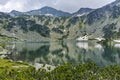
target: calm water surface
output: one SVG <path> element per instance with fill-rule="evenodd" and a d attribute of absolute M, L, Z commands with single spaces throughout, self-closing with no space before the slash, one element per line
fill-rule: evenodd
<path fill-rule="evenodd" d="M 59 42 L 41 43 L 13 43 L 11 44 L 14 49 L 10 51 L 13 53 L 9 55 L 9 59 L 11 59 L 15 61 L 23 61 L 28 62 L 33 65 L 36 63 L 44 64 L 55 65 L 60 65 L 68 62 L 72 62 L 74 64 L 81 63 L 85 63 L 89 61 L 93 61 L 94 62 L 98 65 L 101 66 L 105 66 L 109 65 L 118 64 L 120 65 L 120 44 L 108 45 L 102 45 L 97 43 L 93 41 L 83 42 L 68 41 L 64 42 Z"/>

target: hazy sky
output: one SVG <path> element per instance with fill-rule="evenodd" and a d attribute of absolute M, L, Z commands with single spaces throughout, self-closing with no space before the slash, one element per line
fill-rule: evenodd
<path fill-rule="evenodd" d="M 34 9 L 38 9 L 44 6 L 48 6 L 61 10 L 68 12 L 74 12 L 83 7 L 96 8 L 98 8 L 114 1 L 116 0 L 0 0 L 0 11 L 5 12 L 10 12 L 11 10 L 26 11 L 32 10 Z"/>

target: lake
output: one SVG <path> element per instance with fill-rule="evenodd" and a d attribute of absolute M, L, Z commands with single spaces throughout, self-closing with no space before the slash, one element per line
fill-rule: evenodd
<path fill-rule="evenodd" d="M 94 41 L 82 42 L 77 42 L 70 40 L 66 40 L 68 41 L 60 42 L 51 42 L 45 43 L 39 42 L 41 43 L 28 43 L 22 42 L 10 43 L 9 45 L 15 48 L 11 50 L 12 53 L 8 55 L 8 58 L 13 60 L 14 61 L 22 61 L 27 62 L 33 65 L 37 64 L 35 63 L 44 64 L 55 65 L 59 65 L 70 62 L 74 64 L 82 63 L 86 63 L 90 61 L 92 61 L 98 65 L 101 66 L 106 66 L 110 65 L 119 64 L 120 66 L 120 44 L 103 45 L 99 44 Z"/>

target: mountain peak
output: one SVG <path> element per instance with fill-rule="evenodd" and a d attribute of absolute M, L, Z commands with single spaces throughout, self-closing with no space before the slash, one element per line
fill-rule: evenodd
<path fill-rule="evenodd" d="M 76 12 L 72 14 L 79 16 L 77 15 L 81 16 L 85 14 L 87 14 L 94 10 L 95 9 L 87 8 L 81 8 Z"/>
<path fill-rule="evenodd" d="M 9 13 L 19 12 L 20 11 L 13 10 Z"/>
<path fill-rule="evenodd" d="M 45 6 L 45 7 L 40 8 L 42 9 L 38 9 L 42 12 L 43 11 L 44 12 L 45 11 L 49 13 L 51 11 L 57 11 L 57 10 L 51 7 Z"/>
<path fill-rule="evenodd" d="M 43 7 L 40 9 L 54 9 L 54 8 L 47 6 Z"/>
<path fill-rule="evenodd" d="M 51 7 L 45 6 L 46 7 L 42 7 L 41 9 L 34 10 L 27 12 L 27 14 L 32 15 L 46 15 L 49 16 L 47 15 L 58 16 L 71 16 L 71 14 L 66 12 L 55 9 Z"/>
<path fill-rule="evenodd" d="M 12 10 L 10 13 L 11 16 L 16 16 L 23 15 L 23 13 L 15 10 Z"/>

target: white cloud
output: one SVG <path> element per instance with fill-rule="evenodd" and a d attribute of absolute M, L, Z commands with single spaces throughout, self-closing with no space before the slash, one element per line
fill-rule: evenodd
<path fill-rule="evenodd" d="M 0 5 L 0 11 L 8 12 L 14 9 L 15 10 L 20 10 L 20 11 L 24 10 L 25 5 L 24 7 L 25 2 L 19 1 L 12 0 L 8 1 L 5 5 Z"/>
<path fill-rule="evenodd" d="M 76 0 L 78 1 L 72 0 L 69 1 L 65 0 L 59 0 L 58 4 L 55 6 L 59 9 L 61 9 L 65 11 L 74 12 L 77 10 L 78 10 L 83 7 L 96 8 L 102 7 L 103 6 L 116 0 Z M 61 4 L 63 5 L 58 5 Z"/>
<path fill-rule="evenodd" d="M 69 12 L 73 12 L 76 11 L 82 7 L 84 7 L 97 8 L 105 5 L 113 1 L 116 1 L 114 0 L 68 0 L 70 1 L 66 0 L 0 0 L 0 11 L 7 12 L 11 11 L 11 10 L 26 11 L 32 10 L 34 9 L 38 9 L 44 6 L 48 6 L 61 10 Z"/>

